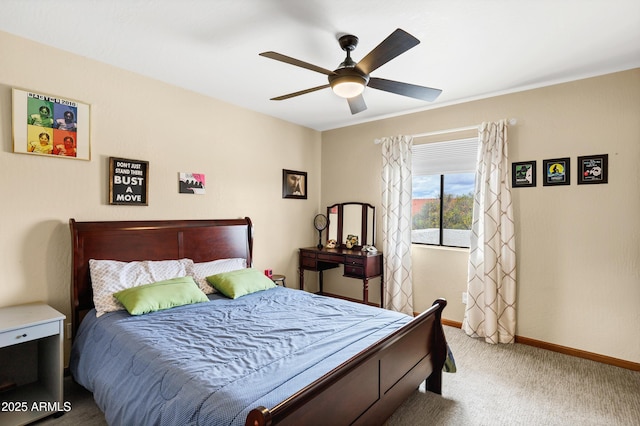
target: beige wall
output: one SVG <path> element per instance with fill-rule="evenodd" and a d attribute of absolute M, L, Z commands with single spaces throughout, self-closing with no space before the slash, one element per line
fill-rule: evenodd
<path fill-rule="evenodd" d="M 318 211 L 320 192 L 320 133 L 315 131 L 239 108 L 90 60 L 47 47 L 0 32 L 0 141 L 0 198 L 2 202 L 0 228 L 0 268 L 2 275 L 0 306 L 36 301 L 47 302 L 70 318 L 70 245 L 69 218 L 82 220 L 184 219 L 251 217 L 255 228 L 254 263 L 258 269 L 270 268 L 295 280 L 297 264 L 297 247 L 313 245 L 316 235 L 311 219 Z M 92 105 L 92 161 L 71 160 L 13 153 L 11 129 L 11 87 L 32 90 L 79 100 Z M 108 206 L 107 164 L 110 156 L 150 161 L 149 206 Z M 306 171 L 309 179 L 308 200 L 281 199 L 282 168 Z M 206 195 L 178 194 L 178 172 L 197 172 L 206 174 Z"/>
<path fill-rule="evenodd" d="M 486 99 L 324 132 L 322 136 L 322 205 L 345 201 L 364 201 L 375 204 L 380 213 L 380 146 L 372 144 L 375 138 L 400 134 L 414 134 L 467 126 L 503 118 L 517 118 L 517 124 L 509 128 L 509 150 L 511 161 L 537 160 L 538 187 L 513 189 L 513 199 L 517 233 L 518 287 L 517 335 L 634 362 L 640 362 L 640 186 L 640 175 L 637 171 L 640 160 L 640 68 L 629 71 Z M 414 310 L 423 311 L 438 297 L 445 297 L 450 302 L 444 313 L 445 318 L 461 322 L 465 313 L 460 297 L 466 286 L 467 250 L 413 246 Z M 605 185 L 576 185 L 577 155 L 609 154 L 609 183 Z M 571 186 L 543 187 L 540 178 L 542 159 L 571 156 Z M 325 286 L 328 291 L 357 297 L 357 286 L 335 273 Z"/>
<path fill-rule="evenodd" d="M 315 245 L 317 236 L 310 223 L 314 215 L 336 201 L 365 201 L 380 208 L 380 150 L 372 141 L 381 136 L 418 133 L 471 125 L 487 120 L 515 117 L 519 121 L 509 132 L 512 161 L 537 160 L 539 173 L 543 158 L 570 156 L 574 165 L 578 155 L 609 153 L 610 172 L 608 185 L 576 186 L 574 173 L 570 187 L 515 189 L 513 195 L 518 235 L 518 335 L 640 363 L 640 192 L 640 175 L 634 172 L 640 159 L 640 69 L 398 117 L 321 133 L 303 128 L 0 32 L 0 141 L 0 196 L 2 200 L 0 228 L 0 267 L 3 272 L 0 306 L 42 300 L 69 316 L 70 241 L 67 219 L 98 220 L 251 217 L 255 225 L 255 267 L 286 274 L 290 283 L 296 283 L 297 247 Z M 92 161 L 68 160 L 12 153 L 11 122 L 11 87 L 27 89 L 80 100 L 92 104 Z M 444 317 L 462 322 L 461 294 L 465 289 L 467 250 L 434 248 L 414 247 L 415 311 L 425 310 L 437 296 L 450 300 Z M 107 160 L 111 156 L 150 161 L 149 207 L 111 206 L 107 204 Z M 281 199 L 281 170 L 285 168 L 309 172 L 309 200 Z M 177 194 L 177 172 L 198 172 L 207 174 L 207 195 L 199 196 Z M 326 272 L 327 290 L 356 298 L 361 295 L 361 282 L 342 279 L 340 270 Z M 378 301 L 379 280 L 372 280 L 370 298 Z M 308 273 L 305 279 L 314 287 L 314 274 Z"/>

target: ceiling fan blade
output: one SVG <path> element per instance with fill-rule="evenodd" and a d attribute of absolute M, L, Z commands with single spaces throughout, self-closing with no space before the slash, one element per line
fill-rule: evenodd
<path fill-rule="evenodd" d="M 369 74 L 376 69 L 420 43 L 418 39 L 403 30 L 398 28 L 362 59 L 356 66 L 365 74 Z"/>
<path fill-rule="evenodd" d="M 354 115 L 367 109 L 367 106 L 364 100 L 364 98 L 361 94 L 351 98 L 347 98 L 347 99 L 352 115 Z"/>
<path fill-rule="evenodd" d="M 288 94 L 272 98 L 269 100 L 283 100 L 287 99 L 312 92 L 330 87 L 330 86 L 331 85 L 327 84 L 325 85 L 319 86 Z"/>
<path fill-rule="evenodd" d="M 379 78 L 371 77 L 368 84 L 369 87 L 405 96 L 427 101 L 432 102 L 442 93 L 442 90 L 395 81 Z"/>
<path fill-rule="evenodd" d="M 335 73 L 332 71 L 288 56 L 277 53 L 272 51 L 263 52 L 258 55 L 280 61 L 289 64 L 310 70 L 327 75 L 332 75 Z"/>

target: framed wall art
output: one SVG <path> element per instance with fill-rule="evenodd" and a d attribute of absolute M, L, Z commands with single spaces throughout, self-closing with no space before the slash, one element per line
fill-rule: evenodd
<path fill-rule="evenodd" d="M 149 163 L 145 161 L 109 157 L 109 204 L 116 205 L 148 205 L 148 185 Z"/>
<path fill-rule="evenodd" d="M 187 173 L 179 172 L 179 193 L 190 194 L 205 194 L 205 175 L 200 173 Z"/>
<path fill-rule="evenodd" d="M 307 173 L 305 172 L 283 169 L 282 180 L 282 198 L 307 199 Z"/>
<path fill-rule="evenodd" d="M 21 153 L 54 157 L 86 160 L 90 160 L 90 106 L 82 102 L 44 93 L 13 88 L 12 93 L 12 117 L 13 149 L 15 153 Z"/>
<path fill-rule="evenodd" d="M 536 161 L 527 161 L 523 162 L 512 163 L 512 188 L 523 187 L 536 187 Z"/>
<path fill-rule="evenodd" d="M 602 155 L 580 156 L 578 157 L 577 178 L 577 184 L 597 184 L 608 183 L 608 154 L 600 154 Z"/>
<path fill-rule="evenodd" d="M 543 160 L 543 171 L 544 175 L 543 186 L 570 185 L 570 160 L 569 156 L 564 158 L 551 159 Z"/>

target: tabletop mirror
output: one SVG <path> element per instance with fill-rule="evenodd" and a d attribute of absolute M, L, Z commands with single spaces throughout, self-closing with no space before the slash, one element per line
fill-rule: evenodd
<path fill-rule="evenodd" d="M 327 207 L 327 216 L 329 220 L 329 224 L 327 230 L 327 240 L 332 239 L 337 241 L 336 247 L 345 248 L 361 249 L 363 245 L 375 245 L 375 208 L 372 204 L 357 202 L 347 202 L 345 203 L 338 203 Z"/>

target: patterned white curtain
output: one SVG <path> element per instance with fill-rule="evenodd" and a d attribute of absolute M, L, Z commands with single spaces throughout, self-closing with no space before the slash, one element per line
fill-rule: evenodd
<path fill-rule="evenodd" d="M 482 123 L 479 129 L 480 143 L 476 176 L 471 242 L 468 271 L 467 302 L 463 323 L 463 329 L 470 337 L 483 337 L 487 343 L 514 343 L 516 320 L 516 276 L 515 231 L 512 209 L 507 141 L 507 124 L 505 119 L 495 123 Z"/>
<path fill-rule="evenodd" d="M 412 194 L 412 136 L 399 136 L 382 139 L 382 215 L 383 223 L 382 234 L 384 261 L 385 308 L 413 315 L 411 247 L 411 216 Z"/>

